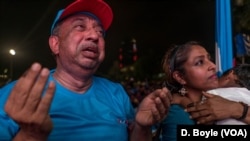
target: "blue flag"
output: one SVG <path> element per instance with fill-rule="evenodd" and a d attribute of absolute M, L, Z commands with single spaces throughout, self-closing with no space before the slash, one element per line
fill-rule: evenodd
<path fill-rule="evenodd" d="M 215 42 L 216 40 L 215 46 L 216 52 L 215 50 L 216 56 L 216 61 L 217 71 L 219 76 L 226 70 L 233 67 L 233 55 L 232 36 L 232 29 L 231 22 L 232 24 L 231 17 L 231 1 L 229 0 L 216 0 L 216 21 Z"/>

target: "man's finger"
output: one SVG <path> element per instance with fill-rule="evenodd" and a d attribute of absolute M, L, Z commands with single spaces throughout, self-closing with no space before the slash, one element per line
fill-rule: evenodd
<path fill-rule="evenodd" d="M 172 100 L 172 96 L 168 90 L 169 89 L 163 88 L 159 95 L 159 96 L 161 100 L 164 105 L 165 108 L 169 108 Z"/>
<path fill-rule="evenodd" d="M 41 65 L 37 63 L 34 63 L 31 67 L 25 74 L 26 75 L 21 76 L 17 82 L 16 83 L 12 90 L 10 95 L 6 103 L 5 108 L 6 111 L 18 111 L 22 109 L 26 102 L 26 100 L 32 87 L 35 80 L 36 80 L 37 76 L 39 73 L 41 69 Z M 16 106 L 13 106 L 14 105 Z"/>
<path fill-rule="evenodd" d="M 50 82 L 47 89 L 45 94 L 39 104 L 37 110 L 37 112 L 42 113 L 48 113 L 51 105 L 51 101 L 52 102 L 55 90 L 55 86 L 54 82 Z"/>
<path fill-rule="evenodd" d="M 38 78 L 37 79 L 37 80 L 33 86 L 32 90 L 31 90 L 28 98 L 26 104 L 25 102 L 25 107 L 26 107 L 28 111 L 32 112 L 36 110 L 37 107 L 40 102 L 41 98 L 41 96 L 45 87 L 49 74 L 49 70 L 45 68 L 43 68 Z"/>

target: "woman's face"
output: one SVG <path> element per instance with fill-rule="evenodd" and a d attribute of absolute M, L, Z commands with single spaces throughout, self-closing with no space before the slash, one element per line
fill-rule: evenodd
<path fill-rule="evenodd" d="M 184 67 L 185 73 L 183 76 L 183 78 L 186 84 L 185 83 L 186 88 L 192 89 L 196 89 L 204 91 L 216 88 L 218 87 L 218 79 L 216 73 L 216 67 L 214 63 L 211 60 L 210 56 L 206 50 L 201 46 L 197 45 L 193 45 L 190 50 L 188 60 L 184 63 Z"/>

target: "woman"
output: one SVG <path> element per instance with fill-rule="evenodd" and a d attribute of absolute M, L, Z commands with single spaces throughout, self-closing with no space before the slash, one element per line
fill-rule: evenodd
<path fill-rule="evenodd" d="M 177 125 L 181 124 L 185 124 L 194 125 L 195 121 L 191 119 L 189 113 L 185 112 L 183 107 L 181 106 L 180 101 L 181 100 L 180 96 L 185 97 L 192 102 L 202 102 L 203 91 L 205 91 L 219 87 L 218 86 L 218 79 L 216 73 L 216 68 L 215 64 L 211 61 L 211 57 L 204 47 L 197 42 L 191 41 L 182 45 L 171 47 L 166 53 L 163 59 L 163 68 L 166 74 L 166 85 L 173 94 L 173 101 L 177 104 L 172 104 L 169 113 L 167 117 L 163 122 L 162 129 L 162 137 L 163 141 L 176 140 L 177 129 Z"/>

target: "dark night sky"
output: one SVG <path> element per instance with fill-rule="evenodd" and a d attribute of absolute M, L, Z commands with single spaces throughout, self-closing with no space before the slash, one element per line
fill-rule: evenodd
<path fill-rule="evenodd" d="M 99 69 L 102 72 L 107 72 L 109 68 L 117 58 L 118 53 L 118 49 L 121 45 L 121 42 L 133 38 L 137 39 L 137 47 L 141 56 L 146 55 L 152 56 L 152 62 L 157 62 L 156 65 L 160 66 L 161 59 L 167 47 L 174 43 L 182 43 L 188 40 L 197 40 L 202 42 L 212 54 L 214 50 L 215 4 L 214 0 L 105 0 L 112 7 L 114 14 L 114 19 L 112 24 L 107 33 L 106 40 L 106 59 Z M 65 6 L 73 0 L 43 0 L 39 1 L 33 0 L 0 0 L 0 48 L 0 73 L 2 73 L 4 68 L 9 67 L 10 62 L 9 60 L 10 56 L 8 52 L 9 48 L 14 48 L 17 53 L 14 57 L 14 74 L 16 78 L 30 66 L 32 62 L 37 61 L 49 68 L 53 68 L 55 63 L 49 49 L 48 40 L 51 24 L 57 11 Z"/>

